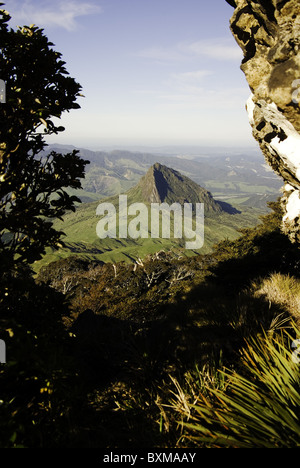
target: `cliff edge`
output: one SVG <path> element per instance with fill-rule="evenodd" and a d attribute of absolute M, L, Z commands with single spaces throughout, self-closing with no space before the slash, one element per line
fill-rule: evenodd
<path fill-rule="evenodd" d="M 288 235 L 293 242 L 300 242 L 300 64 L 300 5 L 299 0 L 225 0 L 235 8 L 229 25 L 235 39 L 243 51 L 244 57 L 241 66 L 250 87 L 251 93 L 246 106 L 254 135 L 267 161 L 276 173 L 282 177 L 284 181 L 282 201 L 284 212 L 282 227 L 284 232 Z"/>

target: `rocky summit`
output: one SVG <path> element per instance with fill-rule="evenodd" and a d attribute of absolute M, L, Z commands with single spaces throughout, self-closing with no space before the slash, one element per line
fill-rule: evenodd
<path fill-rule="evenodd" d="M 251 92 L 247 105 L 247 109 L 254 136 L 258 142 L 267 161 L 276 173 L 282 177 L 284 181 L 282 203 L 284 214 L 282 226 L 284 231 L 293 242 L 300 242 L 300 85 L 300 5 L 299 0 L 226 0 L 235 9 L 230 22 L 231 30 L 244 55 L 241 67 L 247 79 Z"/>
<path fill-rule="evenodd" d="M 179 172 L 159 163 L 155 163 L 141 179 L 137 186 L 127 193 L 129 194 L 136 193 L 136 198 L 147 203 L 169 203 L 167 204 L 179 203 L 183 205 L 185 203 L 204 203 L 206 215 L 217 214 L 227 210 L 232 207 L 224 203 L 219 202 L 215 200 L 210 192 Z"/>

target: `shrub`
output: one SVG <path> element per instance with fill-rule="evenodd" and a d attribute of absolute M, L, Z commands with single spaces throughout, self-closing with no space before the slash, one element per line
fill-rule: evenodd
<path fill-rule="evenodd" d="M 300 324 L 300 280 L 292 276 L 275 273 L 264 279 L 255 294 L 257 296 L 263 296 L 271 303 L 277 304 L 285 308 L 289 314 L 293 317 L 296 322 Z"/>
<path fill-rule="evenodd" d="M 225 380 L 224 388 L 214 388 L 207 386 L 204 393 L 201 388 L 194 403 L 184 409 L 173 403 L 173 409 L 186 419 L 181 423 L 184 431 L 180 442 L 219 448 L 295 448 L 300 446 L 299 438 L 300 434 L 300 378 L 299 359 L 293 359 L 292 348 L 292 341 L 295 337 L 299 338 L 300 332 L 294 325 L 291 334 L 286 330 L 278 334 L 269 334 L 265 333 L 254 339 L 249 340 L 242 353 L 242 368 L 238 371 L 229 370 L 219 371 Z"/>

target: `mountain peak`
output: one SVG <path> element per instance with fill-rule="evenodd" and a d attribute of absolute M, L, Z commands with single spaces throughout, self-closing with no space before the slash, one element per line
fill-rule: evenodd
<path fill-rule="evenodd" d="M 130 190 L 131 195 L 135 198 L 139 198 L 139 201 L 149 203 L 169 203 L 167 204 L 179 203 L 183 205 L 185 203 L 204 203 L 206 213 L 220 213 L 224 210 L 221 203 L 217 202 L 213 197 L 210 192 L 179 172 L 159 163 L 156 163 L 150 167 L 145 175 L 141 179 L 137 186 Z"/>

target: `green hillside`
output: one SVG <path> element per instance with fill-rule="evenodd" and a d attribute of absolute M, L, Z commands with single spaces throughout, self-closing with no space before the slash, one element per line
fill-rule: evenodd
<path fill-rule="evenodd" d="M 149 169 L 157 162 L 179 172 L 192 180 L 212 193 L 215 199 L 231 203 L 232 198 L 237 203 L 246 202 L 255 195 L 258 199 L 250 206 L 255 206 L 263 201 L 266 193 L 269 201 L 275 201 L 280 194 L 279 190 L 282 186 L 281 180 L 266 163 L 260 151 L 254 152 L 250 150 L 236 154 L 234 149 L 222 152 L 207 148 L 198 148 L 193 151 L 179 148 L 173 148 L 168 153 L 156 151 L 154 155 L 150 152 L 118 150 L 108 152 L 104 151 L 92 151 L 80 147 L 79 151 L 81 157 L 91 162 L 86 168 L 86 174 L 82 184 L 84 190 L 76 194 L 85 202 L 91 202 L 98 198 L 108 197 L 123 193 L 136 186 Z M 70 146 L 50 145 L 48 151 L 55 150 L 63 153 L 76 148 Z"/>
<path fill-rule="evenodd" d="M 108 238 L 100 239 L 97 235 L 96 228 L 100 218 L 96 213 L 97 208 L 100 203 L 110 203 L 117 208 L 116 225 L 119 233 L 119 218 L 118 214 L 119 196 L 117 195 L 90 203 L 84 203 L 78 206 L 76 212 L 65 215 L 63 220 L 54 220 L 54 227 L 58 230 L 64 232 L 64 247 L 56 251 L 48 249 L 45 256 L 33 266 L 37 273 L 42 266 L 52 261 L 74 255 L 91 260 L 100 260 L 104 262 L 131 262 L 161 250 L 169 251 L 171 250 L 179 256 L 191 256 L 197 253 L 205 254 L 210 252 L 215 244 L 224 239 L 235 239 L 240 236 L 239 229 L 256 225 L 259 217 L 263 210 L 246 206 L 241 209 L 215 200 L 209 192 L 178 172 L 159 164 L 154 164 L 136 186 L 126 192 L 128 206 L 133 203 L 142 202 L 147 207 L 149 214 L 148 238 Z M 176 199 L 180 203 L 204 203 L 205 208 L 204 231 L 204 243 L 200 250 L 190 250 L 185 248 L 185 239 L 174 238 L 172 229 L 174 219 L 171 212 L 171 238 L 151 238 L 150 225 L 151 202 L 175 203 Z M 195 221 L 193 217 L 193 228 L 196 230 Z M 135 217 L 128 216 L 128 222 Z"/>

